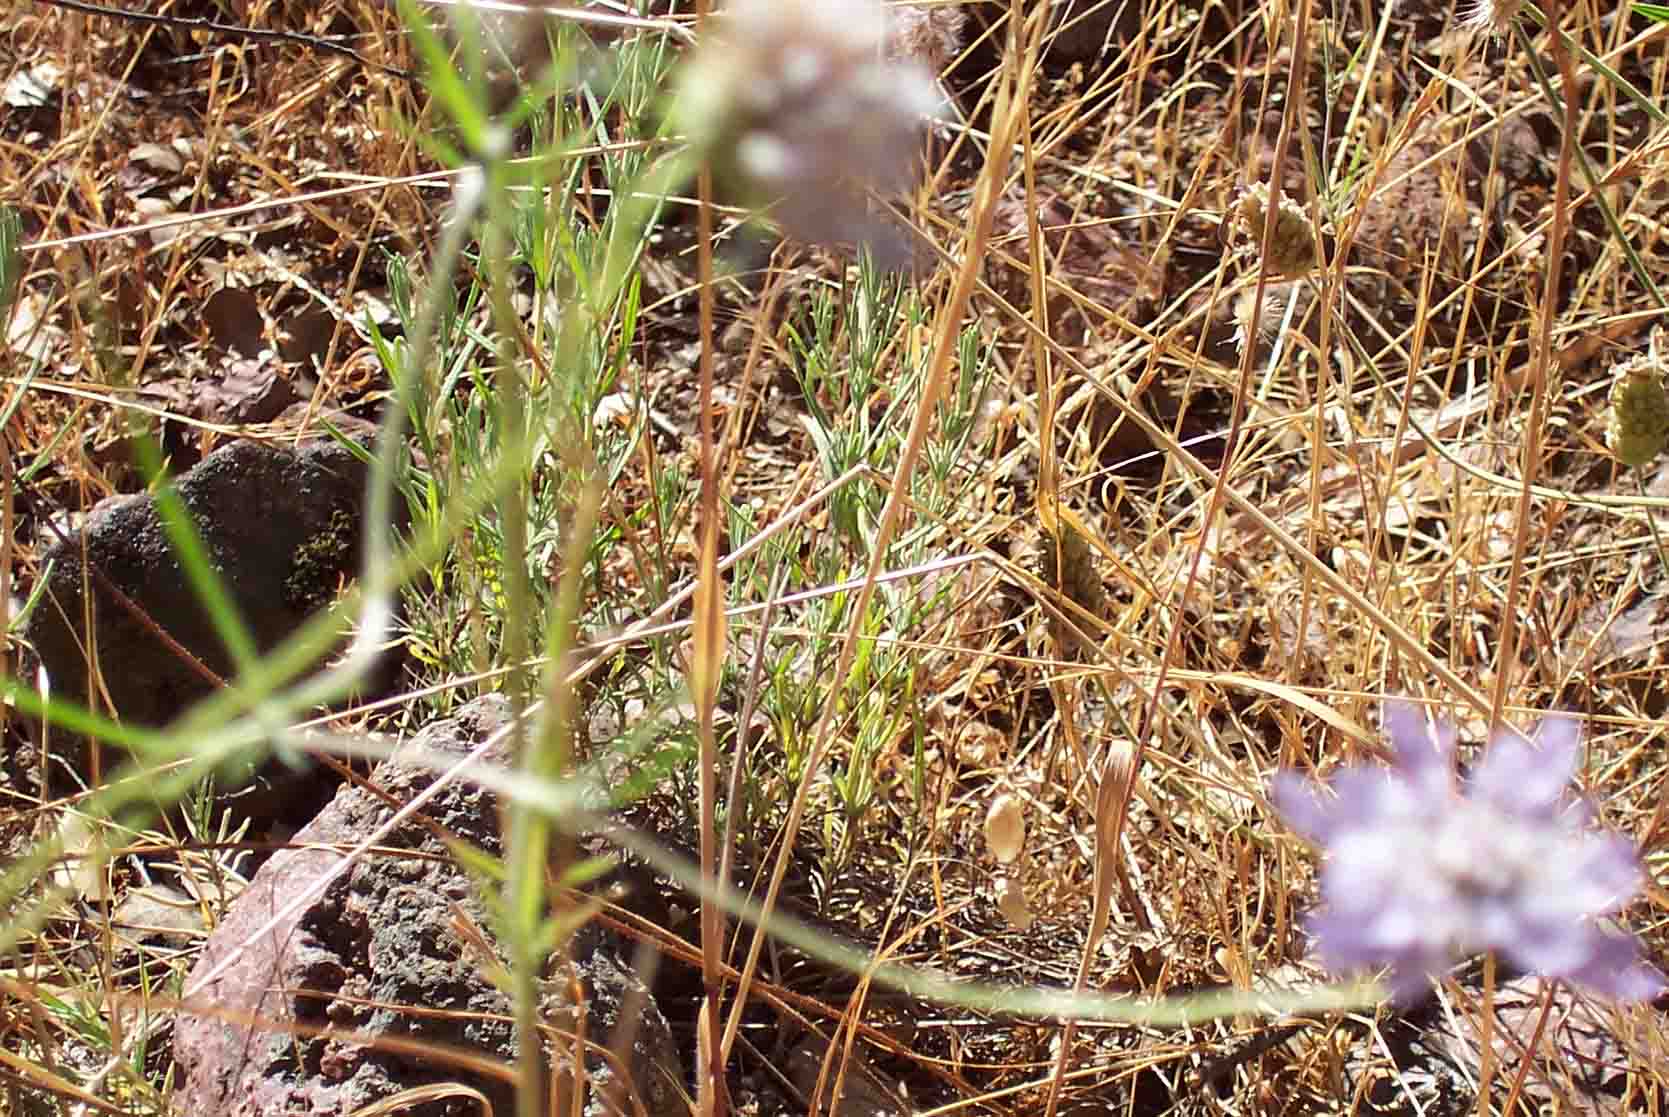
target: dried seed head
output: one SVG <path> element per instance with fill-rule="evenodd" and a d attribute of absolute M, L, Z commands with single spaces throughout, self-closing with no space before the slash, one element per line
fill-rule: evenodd
<path fill-rule="evenodd" d="M 1461 27 L 1474 33 L 1499 39 L 1510 36 L 1512 27 L 1522 8 L 1522 0 L 1474 0 L 1461 19 Z"/>
<path fill-rule="evenodd" d="M 1074 602 L 1092 614 L 1099 614 L 1105 609 L 1107 592 L 1098 569 L 1090 542 L 1070 520 L 1062 519 L 1056 533 L 1046 533 L 1041 541 L 1040 574 L 1047 583 L 1059 589 Z"/>
<path fill-rule="evenodd" d="M 1234 307 L 1236 328 L 1232 338 L 1238 352 L 1244 352 L 1248 343 L 1261 347 L 1273 341 L 1288 318 L 1289 308 L 1293 308 L 1291 320 L 1295 326 L 1302 326 L 1315 299 L 1311 288 L 1300 281 L 1266 284 L 1261 307 L 1257 302 L 1255 285 L 1250 285 L 1237 297 Z"/>
<path fill-rule="evenodd" d="M 1631 468 L 1641 468 L 1649 463 L 1664 449 L 1669 437 L 1669 396 L 1665 390 L 1662 365 L 1652 356 L 1637 356 L 1617 367 L 1609 398 L 1611 411 L 1606 433 L 1607 445 L 1622 463 Z"/>
<path fill-rule="evenodd" d="M 984 830 L 988 849 L 996 860 L 1004 864 L 1012 863 L 1020 856 L 1025 842 L 1026 830 L 1023 804 L 1014 796 L 1002 793 L 992 803 L 986 815 Z"/>
<path fill-rule="evenodd" d="M 994 884 L 998 908 L 1011 925 L 1017 929 L 1023 931 L 1029 928 L 1035 920 L 1023 888 L 1018 881 L 1010 877 L 997 878 Z"/>
<path fill-rule="evenodd" d="M 915 61 L 936 73 L 944 69 L 961 51 L 966 15 L 961 5 L 907 4 L 888 8 L 889 24 L 887 39 L 886 56 L 893 61 Z"/>
<path fill-rule="evenodd" d="M 1263 261 L 1264 270 L 1271 275 L 1290 278 L 1300 276 L 1318 263 L 1317 241 L 1309 217 L 1296 201 L 1283 193 L 1276 214 L 1276 223 L 1267 257 Z M 1269 204 L 1269 189 L 1266 183 L 1258 182 L 1242 188 L 1232 203 L 1230 212 L 1243 231 L 1250 236 L 1255 246 L 1261 247 Z"/>
<path fill-rule="evenodd" d="M 888 20 L 879 0 L 741 0 L 724 12 L 714 31 L 685 68 L 674 109 L 675 120 L 712 166 L 716 177 L 751 206 L 766 206 L 791 236 L 820 244 L 866 244 L 884 265 L 906 262 L 909 245 L 901 230 L 870 205 L 869 192 L 897 193 L 912 184 L 926 120 L 939 112 L 942 101 L 932 72 L 916 61 L 887 61 Z"/>
<path fill-rule="evenodd" d="M 1040 542 L 1040 575 L 1047 584 L 1061 591 L 1066 597 L 1092 615 L 1105 616 L 1107 596 L 1090 542 L 1069 517 L 1062 517 L 1055 532 L 1045 532 Z M 1048 627 L 1057 644 L 1059 654 L 1070 656 L 1092 653 L 1094 644 L 1085 644 L 1078 634 L 1083 628 L 1082 621 L 1068 614 L 1066 619 L 1071 623 L 1062 623 L 1061 617 L 1051 613 Z"/>

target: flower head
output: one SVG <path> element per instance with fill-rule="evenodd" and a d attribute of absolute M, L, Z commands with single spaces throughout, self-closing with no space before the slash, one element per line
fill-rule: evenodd
<path fill-rule="evenodd" d="M 1297 201 L 1283 193 L 1277 206 L 1273 235 L 1267 256 L 1262 260 L 1263 270 L 1273 276 L 1292 278 L 1303 275 L 1318 263 L 1317 241 L 1309 216 Z M 1239 189 L 1231 205 L 1230 214 L 1261 251 L 1270 198 L 1268 183 L 1257 182 Z"/>
<path fill-rule="evenodd" d="M 1256 285 L 1248 285 L 1236 298 L 1233 309 L 1236 326 L 1231 339 L 1238 352 L 1244 352 L 1248 343 L 1258 348 L 1270 343 L 1280 332 L 1291 308 L 1294 326 L 1304 323 L 1315 300 L 1313 289 L 1301 281 L 1293 280 L 1266 284 L 1261 305 L 1256 300 Z"/>
<path fill-rule="evenodd" d="M 925 65 L 930 71 L 939 72 L 960 53 L 966 17 L 962 6 L 937 4 L 892 5 L 888 10 L 890 22 L 886 51 L 887 58 L 894 60 L 913 60 Z"/>
<path fill-rule="evenodd" d="M 1619 365 L 1614 371 L 1614 379 L 1609 398 L 1611 409 L 1606 434 L 1608 447 L 1623 464 L 1632 468 L 1640 468 L 1651 462 L 1664 448 L 1669 438 L 1669 394 L 1665 391 L 1663 369 L 1654 352 L 1651 356 L 1638 356 Z"/>
<path fill-rule="evenodd" d="M 721 179 L 749 205 L 767 206 L 790 235 L 815 243 L 864 243 L 886 264 L 902 263 L 908 257 L 908 241 L 894 224 L 872 210 L 868 192 L 897 193 L 912 184 L 926 120 L 937 114 L 942 102 L 932 71 L 914 61 L 888 61 L 888 17 L 879 0 L 740 0 L 723 13 L 715 32 L 687 67 L 674 109 L 678 122 Z"/>
<path fill-rule="evenodd" d="M 1505 38 L 1511 34 L 1512 27 L 1522 8 L 1522 0 L 1472 0 L 1461 20 L 1462 27 L 1477 34 L 1486 34 L 1493 38 Z"/>
<path fill-rule="evenodd" d="M 1495 739 L 1462 789 L 1452 774 L 1454 735 L 1447 725 L 1430 734 L 1423 717 L 1410 703 L 1392 703 L 1385 716 L 1396 759 L 1388 769 L 1360 765 L 1335 776 L 1330 797 L 1293 772 L 1277 773 L 1271 798 L 1291 826 L 1328 852 L 1321 883 L 1326 909 L 1308 924 L 1322 962 L 1336 972 L 1388 966 L 1393 994 L 1403 1001 L 1415 998 L 1459 956 L 1492 949 L 1526 970 L 1566 979 L 1599 993 L 1631 1000 L 1649 998 L 1665 987 L 1662 975 L 1640 960 L 1637 940 L 1596 923 L 1628 901 L 1640 884 L 1640 869 L 1633 843 L 1589 827 L 1590 810 L 1565 795 L 1578 760 L 1580 734 L 1573 720 L 1554 717 L 1541 724 L 1537 748 L 1515 733 L 1504 733 Z"/>

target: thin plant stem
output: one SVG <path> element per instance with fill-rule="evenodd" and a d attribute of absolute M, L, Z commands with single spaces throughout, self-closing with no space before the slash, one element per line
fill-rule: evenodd
<path fill-rule="evenodd" d="M 1663 571 L 1669 574 L 1669 548 L 1667 548 L 1654 516 L 1648 507 L 1643 514 L 1649 530 Z M 1642 498 L 1647 496 L 1644 474 L 1642 470 L 1633 470 L 1637 488 Z"/>
<path fill-rule="evenodd" d="M 985 255 L 997 202 L 1004 190 L 1018 119 L 1016 99 L 1028 95 L 1024 77 L 1035 62 L 1038 35 L 1022 49 L 1012 49 L 1004 66 L 992 112 L 994 138 L 976 188 L 976 199 L 969 212 L 962 258 L 951 293 L 939 310 L 934 345 L 923 387 L 873 539 L 871 557 L 863 584 L 851 604 L 851 620 L 832 674 L 829 691 L 813 733 L 811 752 L 786 816 L 763 905 L 767 917 L 775 908 L 814 782 L 834 742 L 834 720 L 857 649 L 878 579 L 901 518 L 913 475 L 935 417 L 937 401 L 942 397 L 958 347 L 962 321 L 985 263 Z M 733 1007 L 726 1023 L 717 1058 L 722 1060 L 737 1035 L 765 938 L 763 921 L 752 936 Z M 1019 30 L 1026 7 L 1021 0 L 1010 0 L 1011 48 L 1019 48 Z"/>
<path fill-rule="evenodd" d="M 1561 287 L 1562 265 L 1570 219 L 1571 174 L 1578 122 L 1574 98 L 1565 97 L 1548 244 L 1547 261 L 1530 370 L 1532 400 L 1526 422 L 1511 564 L 1502 608 L 1489 720 L 1492 729 L 1501 725 L 1507 690 L 1519 661 L 1518 641 L 1522 633 L 1517 621 L 1525 571 L 1534 484 L 1540 469 L 1543 437 L 1548 408 L 1550 376 L 1555 366 L 1552 333 Z M 1565 89 L 1575 90 L 1575 75 L 1570 52 L 1559 37 L 1553 36 L 1553 47 Z M 1556 21 L 1556 15 L 1549 17 L 1550 24 Z"/>
<path fill-rule="evenodd" d="M 1479 1022 L 1480 1061 L 1477 1117 L 1489 1117 L 1490 1109 L 1489 1102 L 1495 1070 L 1494 1046 L 1493 1042 L 1494 1006 L 1496 986 L 1496 956 L 1494 951 L 1485 952 L 1483 963 L 1482 1007 Z"/>

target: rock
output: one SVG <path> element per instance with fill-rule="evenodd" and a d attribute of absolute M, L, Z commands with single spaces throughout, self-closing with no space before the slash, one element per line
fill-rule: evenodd
<path fill-rule="evenodd" d="M 1052 59 L 1063 63 L 1089 62 L 1099 59 L 1111 49 L 1114 53 L 1122 42 L 1134 36 L 1141 26 L 1143 5 L 1132 0 L 1052 0 L 1051 37 L 1047 50 Z"/>
<path fill-rule="evenodd" d="M 625 953 L 612 937 L 604 937 L 591 928 L 578 942 L 588 952 L 576 959 L 575 968 L 586 990 L 584 1035 L 619 1051 L 621 1021 L 627 1021 L 631 1050 L 619 1052 L 622 1064 L 630 1070 L 631 1084 L 649 1117 L 687 1117 L 689 1110 L 678 1089 L 683 1083 L 682 1061 L 671 1028 L 646 984 L 623 960 Z M 610 1061 L 599 1058 L 587 1063 L 591 1086 L 584 1109 L 585 1117 L 610 1117 L 636 1111 L 627 1100 Z M 577 1028 L 577 1011 L 568 993 L 568 981 L 546 982 L 541 1007 L 544 1020 L 571 1035 Z"/>
<path fill-rule="evenodd" d="M 883 1079 L 855 1049 L 849 1060 L 837 1053 L 831 1062 L 828 1055 L 828 1044 L 816 1035 L 808 1034 L 788 1054 L 785 1065 L 788 1076 L 798 1091 L 807 1099 L 813 1096 L 821 1077 L 824 1090 L 812 1110 L 834 1117 L 907 1117 L 908 1107 L 903 1104 L 897 1084 Z M 839 1095 L 835 1093 L 836 1080 L 844 1065 L 845 1071 Z M 831 1063 L 824 1077 L 824 1062 Z"/>
<path fill-rule="evenodd" d="M 492 854 L 499 854 L 498 803 L 476 784 L 454 780 L 422 806 L 423 821 L 409 820 L 379 840 L 380 856 L 362 858 L 305 905 L 264 934 L 257 934 L 275 913 L 339 862 L 338 848 L 363 840 L 393 816 L 387 799 L 404 804 L 433 783 L 434 772 L 396 757 L 378 766 L 371 781 L 383 794 L 345 786 L 327 808 L 295 836 L 297 847 L 273 856 L 215 930 L 186 985 L 185 1005 L 213 1005 L 213 1016 L 180 1012 L 174 1054 L 182 1069 L 173 1110 L 182 1117 L 274 1117 L 296 1113 L 319 1117 L 349 1114 L 414 1087 L 455 1085 L 484 1094 L 496 1114 L 515 1112 L 511 1082 L 477 1069 L 483 1058 L 514 1067 L 519 1057 L 509 998 L 488 976 L 503 962 L 487 936 L 491 921 L 469 876 L 458 869 L 434 825 Z M 635 1023 L 635 1043 L 626 1061 L 648 1117 L 686 1114 L 675 1087 L 684 1082 L 670 1028 L 648 992 L 631 973 L 622 941 L 590 925 L 572 943 L 575 970 L 586 988 L 586 1039 L 606 1047 L 625 1010 Z M 509 703 L 489 695 L 421 731 L 413 745 L 461 756 L 508 725 Z M 469 1094 L 442 1089 L 399 1110 L 415 1117 L 478 1111 Z M 560 969 L 546 980 L 544 1003 L 552 1027 L 572 1033 L 574 1007 L 557 991 L 570 985 Z M 611 1111 L 601 1100 L 604 1060 L 587 1060 L 595 1082 L 585 1111 L 598 1117 Z M 484 752 L 488 763 L 507 763 L 507 747 L 499 742 Z M 478 1065 L 466 1065 L 442 1049 L 465 1052 Z M 568 1111 L 546 1103 L 542 1112 Z"/>
<path fill-rule="evenodd" d="M 233 665 L 203 606 L 181 572 L 151 496 L 143 494 L 109 499 L 94 510 L 84 527 L 48 549 L 51 572 L 45 596 L 29 618 L 26 634 L 58 697 L 85 706 L 91 693 L 85 648 L 97 647 L 103 688 L 121 721 L 148 726 L 165 725 L 214 688 L 209 678 L 173 650 L 111 588 L 222 680 L 229 677 Z M 320 438 L 295 449 L 246 440 L 225 445 L 179 477 L 176 490 L 196 521 L 209 557 L 260 651 L 274 648 L 337 594 L 339 586 L 358 571 L 368 469 L 348 448 Z M 83 624 L 83 582 L 92 585 L 93 640 L 88 642 Z M 60 738 L 57 752 L 84 774 L 84 749 L 66 748 Z M 399 528 L 406 523 L 403 502 L 396 501 Z M 94 574 L 83 572 L 83 547 Z"/>
<path fill-rule="evenodd" d="M 1523 1084 L 1524 1097 L 1544 1111 L 1603 1117 L 1621 1117 L 1649 1103 L 1652 1076 L 1643 1070 L 1652 1061 L 1641 1038 L 1629 1035 L 1625 1013 L 1597 1005 L 1560 982 L 1554 986 L 1533 1065 Z M 1505 1091 L 1516 1074 L 1541 1021 L 1547 985 L 1539 978 L 1521 977 L 1503 982 L 1496 991 L 1491 1036 L 1497 1090 Z M 1467 1082 L 1477 1083 L 1481 1069 L 1481 1041 L 1475 1015 L 1434 1014 L 1434 1023 L 1424 1042 L 1445 1054 Z M 1482 1002 L 1480 983 L 1469 981 L 1470 991 Z"/>

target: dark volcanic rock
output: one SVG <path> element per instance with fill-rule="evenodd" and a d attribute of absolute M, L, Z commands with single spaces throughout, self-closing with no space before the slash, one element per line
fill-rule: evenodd
<path fill-rule="evenodd" d="M 109 499 L 94 510 L 85 527 L 48 551 L 52 570 L 45 597 L 30 617 L 26 634 L 59 697 L 85 706 L 91 691 L 86 648 L 97 647 L 102 685 L 122 721 L 151 726 L 166 724 L 213 688 L 202 672 L 169 647 L 136 612 L 140 612 L 216 675 L 226 679 L 233 666 L 203 606 L 183 576 L 151 496 L 139 495 Z M 348 448 L 322 438 L 293 449 L 250 441 L 235 442 L 216 451 L 179 477 L 176 489 L 198 526 L 208 555 L 260 650 L 271 649 L 295 631 L 316 609 L 332 600 L 343 580 L 356 574 L 362 541 L 367 468 Z M 91 586 L 95 639 L 89 643 L 84 630 L 84 586 Z M 57 740 L 55 753 L 84 768 L 74 749 Z"/>
<path fill-rule="evenodd" d="M 1141 25 L 1143 5 L 1135 0 L 1053 0 L 1051 19 L 1053 34 L 1047 49 L 1050 58 L 1063 63 L 1090 62 L 1099 58 L 1111 47 L 1115 52 L 1123 40 L 1133 37 Z"/>
<path fill-rule="evenodd" d="M 686 1117 L 690 1110 L 680 1091 L 684 1084 L 681 1057 L 669 1024 L 647 986 L 628 963 L 623 943 L 591 927 L 577 940 L 574 969 L 585 991 L 583 1034 L 618 1051 L 647 1117 Z M 586 1064 L 591 1086 L 584 1117 L 609 1117 L 637 1112 L 609 1060 L 594 1058 Z M 544 982 L 541 1011 L 546 1022 L 567 1035 L 579 1031 L 581 1010 L 570 997 L 571 984 L 566 979 Z M 631 1040 L 630 1050 L 620 1051 L 622 1028 Z"/>
<path fill-rule="evenodd" d="M 262 926 L 340 861 L 339 848 L 363 839 L 392 817 L 393 809 L 379 794 L 349 786 L 260 871 L 213 934 L 186 985 L 186 1004 L 213 1006 L 215 1015 L 180 1014 L 174 1050 L 183 1072 L 173 1103 L 180 1117 L 343 1116 L 413 1087 L 455 1084 L 483 1093 L 497 1114 L 514 1113 L 514 1091 L 509 1082 L 447 1057 L 440 1047 L 514 1067 L 518 1053 L 510 999 L 487 976 L 502 961 L 473 932 L 488 933 L 490 922 L 468 877 L 458 870 L 435 827 L 497 854 L 499 808 L 493 797 L 469 781 L 455 779 L 424 804 L 420 813 L 433 822 L 406 821 L 297 911 L 263 934 Z M 632 978 L 621 943 L 589 927 L 573 943 L 590 1015 L 584 1033 L 593 1043 L 608 1043 L 622 1004 L 632 1006 L 637 1042 L 625 1060 L 650 1117 L 685 1112 L 673 1085 L 684 1081 L 669 1027 L 646 990 Z M 460 756 L 508 725 L 509 704 L 492 695 L 423 730 L 413 744 Z M 377 767 L 372 782 L 395 802 L 404 804 L 434 783 L 434 772 L 394 758 Z M 399 1112 L 422 1117 L 479 1112 L 468 1094 L 439 1091 L 440 1096 L 402 1107 Z M 567 1032 L 574 1024 L 554 990 L 568 983 L 555 972 L 546 983 L 547 1022 Z M 588 1113 L 602 1114 L 603 1068 L 599 1059 Z M 506 748 L 499 742 L 485 751 L 488 762 L 506 763 Z M 229 958 L 228 967 L 211 981 L 203 980 Z"/>

